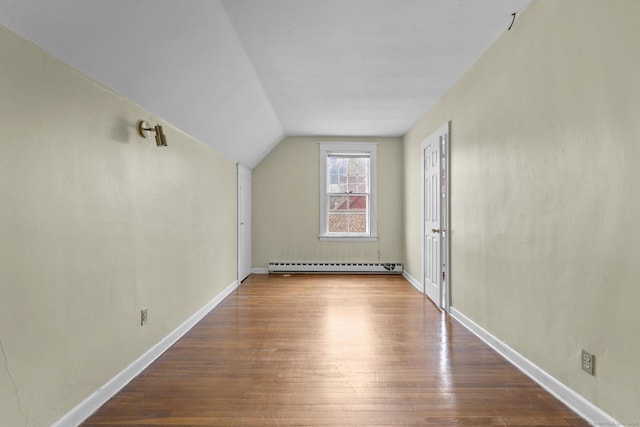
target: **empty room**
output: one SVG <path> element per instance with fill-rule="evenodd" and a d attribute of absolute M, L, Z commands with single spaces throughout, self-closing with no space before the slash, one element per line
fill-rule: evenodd
<path fill-rule="evenodd" d="M 133 426 L 440 426 L 445 425 L 640 426 L 640 282 L 640 167 L 640 2 L 633 0 L 58 0 L 0 0 L 0 427 Z"/>

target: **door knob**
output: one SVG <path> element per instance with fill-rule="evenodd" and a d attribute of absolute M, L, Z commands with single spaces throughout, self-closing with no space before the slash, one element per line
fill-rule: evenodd
<path fill-rule="evenodd" d="M 435 233 L 439 233 L 444 231 L 444 229 L 432 229 L 432 232 Z"/>

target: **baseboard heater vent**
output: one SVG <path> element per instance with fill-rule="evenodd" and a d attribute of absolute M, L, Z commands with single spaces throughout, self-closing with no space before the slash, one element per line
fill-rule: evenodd
<path fill-rule="evenodd" d="M 338 263 L 280 262 L 269 262 L 267 271 L 277 273 L 292 273 L 296 272 L 303 273 L 350 273 L 401 274 L 403 271 L 403 263 Z"/>

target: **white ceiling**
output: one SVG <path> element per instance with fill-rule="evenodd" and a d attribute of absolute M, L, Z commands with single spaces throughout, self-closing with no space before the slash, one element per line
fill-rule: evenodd
<path fill-rule="evenodd" d="M 253 168 L 286 135 L 399 136 L 405 133 L 462 75 L 510 25 L 512 13 L 523 9 L 531 0 L 101 0 L 0 0 L 0 24 L 15 32 L 232 159 Z"/>

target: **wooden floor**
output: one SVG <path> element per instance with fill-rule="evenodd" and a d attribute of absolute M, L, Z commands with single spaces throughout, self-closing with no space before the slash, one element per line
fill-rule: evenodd
<path fill-rule="evenodd" d="M 584 426 L 589 425 L 516 369 L 455 321 L 440 312 L 400 276 L 279 276 L 253 275 L 185 336 L 85 422 L 84 426 L 375 426 L 515 425 Z"/>

